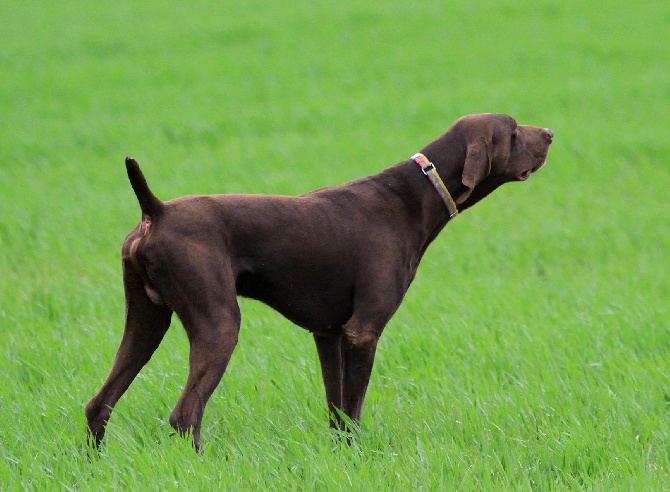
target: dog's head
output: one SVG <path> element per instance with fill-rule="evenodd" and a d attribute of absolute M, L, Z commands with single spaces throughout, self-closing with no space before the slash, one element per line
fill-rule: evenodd
<path fill-rule="evenodd" d="M 503 183 L 514 181 L 524 181 L 545 163 L 553 136 L 551 129 L 532 126 L 518 125 L 512 117 L 501 114 L 475 114 L 462 117 L 455 121 L 441 140 L 450 147 L 441 150 L 459 160 L 448 166 L 460 173 L 460 183 L 454 183 L 454 197 L 457 204 L 462 204 L 478 189 L 470 202 L 477 201 Z M 452 176 L 453 180 L 457 180 L 457 176 Z"/>

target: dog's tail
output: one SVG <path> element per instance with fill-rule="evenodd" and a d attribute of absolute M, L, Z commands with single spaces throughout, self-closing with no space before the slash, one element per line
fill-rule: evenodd
<path fill-rule="evenodd" d="M 149 188 L 145 178 L 136 160 L 128 156 L 125 160 L 128 176 L 132 187 L 139 202 L 143 214 L 156 218 L 162 211 L 164 206 L 163 202 L 154 195 Z"/>

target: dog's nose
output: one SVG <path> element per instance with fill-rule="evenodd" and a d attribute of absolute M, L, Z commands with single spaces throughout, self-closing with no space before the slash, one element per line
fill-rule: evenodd
<path fill-rule="evenodd" d="M 546 128 L 544 129 L 546 137 L 549 141 L 552 141 L 554 136 L 554 132 L 550 129 L 548 128 Z"/>

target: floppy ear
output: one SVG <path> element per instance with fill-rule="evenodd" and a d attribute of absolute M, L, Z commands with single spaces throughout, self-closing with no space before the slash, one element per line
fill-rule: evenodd
<path fill-rule="evenodd" d="M 456 203 L 461 204 L 469 197 L 474 188 L 488 176 L 491 170 L 491 162 L 487 150 L 487 146 L 484 140 L 478 140 L 467 145 L 466 155 L 462 177 L 462 182 L 468 189 L 456 198 Z"/>

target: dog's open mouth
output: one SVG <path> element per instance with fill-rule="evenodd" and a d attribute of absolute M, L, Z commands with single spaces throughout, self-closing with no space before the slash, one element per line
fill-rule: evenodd
<path fill-rule="evenodd" d="M 528 179 L 533 170 L 531 169 L 527 169 L 519 174 L 517 177 L 519 181 L 524 181 Z"/>

